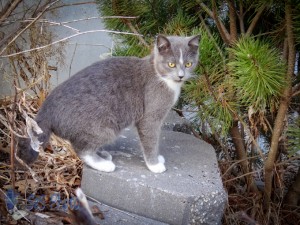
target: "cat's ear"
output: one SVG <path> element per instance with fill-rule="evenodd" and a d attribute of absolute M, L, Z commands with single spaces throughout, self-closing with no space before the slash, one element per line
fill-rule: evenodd
<path fill-rule="evenodd" d="M 162 53 L 160 52 L 165 52 L 169 50 L 171 45 L 170 42 L 167 37 L 166 37 L 162 35 L 158 35 L 156 39 L 156 46 L 159 52 Z"/>
<path fill-rule="evenodd" d="M 194 47 L 198 48 L 200 39 L 200 35 L 195 35 L 197 36 L 192 36 L 188 43 L 188 44 L 190 47 Z"/>

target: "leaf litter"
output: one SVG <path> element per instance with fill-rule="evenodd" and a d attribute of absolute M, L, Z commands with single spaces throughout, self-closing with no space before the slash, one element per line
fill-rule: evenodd
<path fill-rule="evenodd" d="M 10 154 L 13 148 L 12 147 L 15 143 L 12 137 L 27 137 L 25 116 L 28 115 L 33 118 L 41 104 L 39 98 L 34 98 L 24 93 L 18 98 L 12 98 L 0 99 L 0 198 L 0 224 L 5 221 L 5 224 L 30 224 L 41 224 L 47 221 L 47 224 L 62 224 L 71 223 L 71 215 L 67 213 L 71 200 L 75 195 L 74 190 L 81 185 L 82 166 L 82 162 L 77 156 L 69 142 L 53 135 L 50 139 L 50 145 L 40 152 L 38 159 L 34 164 L 30 165 L 31 170 L 17 167 L 17 162 L 11 163 Z M 53 195 L 58 196 L 60 203 L 54 204 L 51 202 Z M 11 198 L 7 195 L 11 190 L 15 190 L 15 197 Z M 15 203 L 13 208 L 9 211 L 8 207 L 11 200 Z M 43 214 L 47 219 L 41 217 Z M 35 214 L 40 213 L 41 215 Z"/>

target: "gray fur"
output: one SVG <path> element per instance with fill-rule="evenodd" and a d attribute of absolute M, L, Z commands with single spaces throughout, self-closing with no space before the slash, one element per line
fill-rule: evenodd
<path fill-rule="evenodd" d="M 128 57 L 116 57 L 97 62 L 85 68 L 54 89 L 46 99 L 39 111 L 35 119 L 43 133 L 38 135 L 39 140 L 45 148 L 51 133 L 70 141 L 79 156 L 91 155 L 99 160 L 107 160 L 94 153 L 103 145 L 113 142 L 122 130 L 131 125 L 137 126 L 146 165 L 159 165 L 158 139 L 162 122 L 174 103 L 174 91 L 168 86 L 167 81 L 172 82 L 180 87 L 183 82 L 191 76 L 198 59 L 198 47 L 199 37 L 167 37 L 160 35 L 157 38 L 153 53 L 149 56 L 144 58 Z M 18 155 L 27 163 L 33 162 L 37 156 L 37 152 L 31 149 L 28 140 L 19 140 Z M 184 63 L 192 61 L 192 66 L 188 68 L 178 62 L 181 55 Z M 176 67 L 171 69 L 168 65 L 169 62 L 176 63 Z"/>

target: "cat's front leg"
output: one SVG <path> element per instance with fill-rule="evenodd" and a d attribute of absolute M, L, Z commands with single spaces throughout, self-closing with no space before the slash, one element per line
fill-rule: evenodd
<path fill-rule="evenodd" d="M 165 161 L 164 157 L 162 155 L 158 155 L 158 163 L 156 164 L 150 164 L 146 162 L 146 164 L 149 170 L 155 173 L 164 173 L 162 172 L 166 171 L 166 168 L 164 164 L 165 162 Z"/>
<path fill-rule="evenodd" d="M 146 164 L 149 170 L 155 173 L 161 173 L 167 170 L 164 164 L 165 160 L 163 156 L 159 155 L 159 151 L 158 144 L 161 126 L 161 123 L 151 121 L 141 120 L 137 125 L 137 127 L 141 143 L 141 145 L 145 161 Z"/>

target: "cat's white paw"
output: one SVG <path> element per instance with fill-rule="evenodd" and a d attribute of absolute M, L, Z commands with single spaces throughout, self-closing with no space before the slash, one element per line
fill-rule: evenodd
<path fill-rule="evenodd" d="M 166 168 L 164 164 L 162 163 L 157 163 L 159 164 L 151 165 L 147 165 L 148 169 L 153 172 L 156 173 L 162 173 L 167 170 L 166 169 Z"/>
<path fill-rule="evenodd" d="M 159 154 L 158 159 L 159 162 L 164 164 L 165 162 L 165 160 L 163 156 L 161 154 L 160 156 Z"/>
<path fill-rule="evenodd" d="M 115 169 L 115 165 L 112 161 L 106 160 L 96 161 L 93 157 L 89 156 L 85 156 L 83 159 L 86 164 L 95 169 L 100 171 L 107 172 L 113 172 Z"/>
<path fill-rule="evenodd" d="M 159 163 L 154 165 L 151 165 L 147 164 L 148 169 L 153 172 L 156 173 L 162 173 L 167 170 L 166 169 L 166 168 L 164 164 L 165 162 L 165 161 L 164 157 L 161 155 L 159 155 L 158 158 Z"/>
<path fill-rule="evenodd" d="M 115 169 L 115 164 L 111 161 L 106 160 L 104 161 L 97 162 L 95 166 L 93 167 L 96 169 L 100 171 L 107 172 L 113 172 Z"/>

